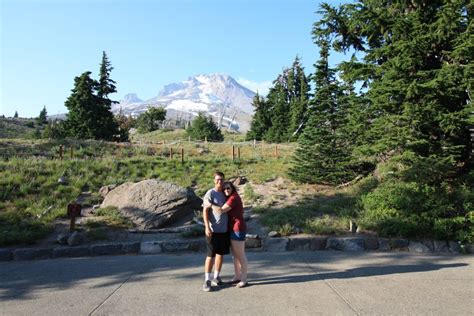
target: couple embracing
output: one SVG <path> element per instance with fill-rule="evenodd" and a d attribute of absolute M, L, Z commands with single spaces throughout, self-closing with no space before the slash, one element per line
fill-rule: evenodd
<path fill-rule="evenodd" d="M 203 286 L 203 291 L 211 291 L 212 286 L 220 286 L 224 284 L 221 279 L 220 274 L 223 262 L 223 256 L 229 253 L 229 246 L 232 252 L 234 268 L 234 276 L 230 283 L 235 284 L 239 288 L 247 286 L 247 259 L 245 253 L 245 240 L 247 228 L 243 216 L 243 203 L 233 183 L 229 182 L 225 182 L 224 174 L 217 170 L 214 174 L 214 188 L 208 191 L 204 197 L 203 218 L 205 226 L 205 230 L 207 249 L 207 256 L 205 262 L 205 282 Z M 212 277 L 212 269 L 214 266 L 214 274 Z"/>

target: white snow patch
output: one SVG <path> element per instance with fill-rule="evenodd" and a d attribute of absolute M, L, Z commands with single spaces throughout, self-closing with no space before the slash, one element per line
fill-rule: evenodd
<path fill-rule="evenodd" d="M 188 100 L 174 100 L 165 108 L 167 109 L 171 109 L 179 111 L 194 112 L 204 111 L 208 111 L 208 104 L 201 103 L 195 102 Z"/>

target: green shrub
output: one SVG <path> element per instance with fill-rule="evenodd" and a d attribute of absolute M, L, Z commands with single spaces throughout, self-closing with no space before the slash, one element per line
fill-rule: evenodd
<path fill-rule="evenodd" d="M 386 236 L 397 236 L 409 238 L 432 238 L 446 240 L 456 239 L 465 242 L 472 240 L 473 223 L 468 212 L 463 206 L 471 205 L 472 194 L 467 193 L 464 187 L 454 186 L 443 183 L 437 185 L 415 182 L 406 182 L 402 180 L 390 179 L 381 184 L 372 191 L 362 196 L 360 202 L 362 210 L 359 222 L 364 228 L 376 231 L 380 234 Z"/>

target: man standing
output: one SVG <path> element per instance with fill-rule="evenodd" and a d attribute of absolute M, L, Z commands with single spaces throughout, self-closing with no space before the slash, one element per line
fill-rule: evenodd
<path fill-rule="evenodd" d="M 224 174 L 217 170 L 214 174 L 214 188 L 207 191 L 203 199 L 204 203 L 203 210 L 203 218 L 205 226 L 205 230 L 207 249 L 207 256 L 205 262 L 205 282 L 203 286 L 204 291 L 211 291 L 211 285 L 218 286 L 222 285 L 223 283 L 219 275 L 223 264 L 223 257 L 225 254 L 229 254 L 230 240 L 228 232 L 228 217 L 227 213 L 213 212 L 211 206 L 212 205 L 223 206 L 226 201 L 222 186 L 225 179 Z M 214 268 L 214 277 L 211 282 L 211 275 L 213 266 Z"/>

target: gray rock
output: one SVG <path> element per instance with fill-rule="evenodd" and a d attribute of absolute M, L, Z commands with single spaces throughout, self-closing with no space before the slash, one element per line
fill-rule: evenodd
<path fill-rule="evenodd" d="M 162 252 L 162 250 L 161 243 L 157 241 L 144 241 L 146 242 L 141 242 L 140 247 L 140 253 L 143 254 L 157 254 Z"/>
<path fill-rule="evenodd" d="M 117 207 L 123 215 L 133 221 L 135 225 L 142 229 L 149 229 L 160 228 L 172 223 L 181 218 L 188 215 L 193 214 L 194 210 L 200 209 L 202 204 L 202 200 L 194 194 L 192 190 L 183 188 L 173 184 L 155 179 L 141 181 L 137 183 L 126 183 L 119 186 L 109 192 L 102 203 L 101 208 L 112 206 Z"/>
<path fill-rule="evenodd" d="M 272 238 L 276 238 L 281 236 L 281 234 L 275 231 L 272 231 L 268 233 L 268 237 Z"/>
<path fill-rule="evenodd" d="M 67 240 L 67 244 L 70 246 L 75 246 L 81 244 L 83 241 L 83 235 L 76 231 L 69 236 Z"/>
<path fill-rule="evenodd" d="M 438 252 L 445 253 L 449 252 L 449 247 L 447 242 L 446 241 L 442 241 L 437 240 L 433 241 L 434 251 L 434 252 Z"/>
<path fill-rule="evenodd" d="M 379 249 L 379 243 L 377 238 L 373 237 L 368 237 L 364 239 L 364 246 L 365 250 L 375 250 Z"/>
<path fill-rule="evenodd" d="M 185 241 L 168 241 L 164 242 L 161 244 L 162 252 L 172 252 L 193 251 L 198 251 L 204 248 L 205 246 L 205 241 L 206 240 L 202 239 L 201 240 Z"/>
<path fill-rule="evenodd" d="M 42 259 L 46 259 L 51 258 L 52 254 L 52 249 L 48 248 L 31 249 L 25 248 L 27 249 L 17 249 L 13 251 L 13 259 L 16 260 L 25 260 Z"/>
<path fill-rule="evenodd" d="M 288 238 L 268 238 L 264 240 L 263 245 L 264 250 L 269 251 L 285 251 L 287 250 Z"/>
<path fill-rule="evenodd" d="M 113 243 L 109 244 L 103 244 L 93 245 L 90 247 L 91 255 L 95 256 L 102 255 L 116 255 L 123 254 L 122 249 L 122 244 L 120 243 Z"/>
<path fill-rule="evenodd" d="M 421 243 L 428 248 L 429 248 L 430 252 L 433 252 L 434 250 L 434 246 L 433 241 L 429 240 L 422 240 Z"/>
<path fill-rule="evenodd" d="M 0 261 L 9 261 L 13 259 L 13 254 L 11 250 L 7 249 L 0 249 Z"/>
<path fill-rule="evenodd" d="M 474 254 L 474 244 L 466 244 L 465 247 L 466 253 L 470 254 Z"/>
<path fill-rule="evenodd" d="M 246 178 L 242 176 L 238 176 L 237 178 L 233 179 L 229 179 L 229 181 L 231 181 L 235 186 L 239 186 L 244 184 L 248 181 L 247 180 Z"/>
<path fill-rule="evenodd" d="M 390 242 L 390 248 L 391 250 L 400 251 L 408 251 L 409 241 L 405 239 L 391 239 Z"/>
<path fill-rule="evenodd" d="M 390 251 L 391 249 L 390 243 L 390 239 L 386 238 L 378 238 L 378 242 L 379 246 L 378 250 L 381 251 Z"/>
<path fill-rule="evenodd" d="M 327 241 L 328 238 L 324 236 L 314 236 L 310 238 L 310 250 L 322 250 L 326 249 Z"/>
<path fill-rule="evenodd" d="M 103 197 L 104 197 L 112 190 L 118 186 L 115 184 L 113 184 L 111 185 L 104 186 L 99 189 L 99 194 Z"/>
<path fill-rule="evenodd" d="M 125 254 L 135 254 L 139 253 L 140 249 L 140 242 L 127 242 L 122 244 L 122 252 Z"/>
<path fill-rule="evenodd" d="M 70 233 L 62 233 L 58 234 L 58 235 L 56 239 L 57 242 L 62 245 L 66 245 L 69 237 L 70 237 Z"/>
<path fill-rule="evenodd" d="M 341 238 L 332 237 L 328 238 L 326 247 L 327 249 L 338 250 L 343 250 L 344 248 L 344 242 L 342 239 L 342 238 Z"/>
<path fill-rule="evenodd" d="M 90 250 L 88 246 L 82 246 L 78 247 L 58 247 L 53 249 L 52 256 L 53 258 L 66 257 L 77 257 L 90 256 Z"/>
<path fill-rule="evenodd" d="M 410 252 L 424 253 L 428 253 L 433 251 L 432 250 L 421 242 L 411 241 L 410 240 L 408 248 Z"/>
<path fill-rule="evenodd" d="M 287 246 L 287 250 L 310 250 L 310 238 L 307 236 L 304 237 L 300 236 L 297 236 L 289 238 Z"/>
<path fill-rule="evenodd" d="M 450 252 L 455 253 L 460 253 L 461 249 L 460 244 L 458 242 L 454 241 L 449 241 L 448 244 L 449 244 L 449 248 Z"/>
<path fill-rule="evenodd" d="M 343 241 L 343 250 L 348 251 L 363 251 L 365 250 L 364 245 L 364 239 L 362 238 L 344 238 Z"/>
<path fill-rule="evenodd" d="M 258 238 L 246 238 L 245 243 L 245 248 L 250 249 L 254 249 L 263 247 L 262 246 L 262 240 Z"/>

